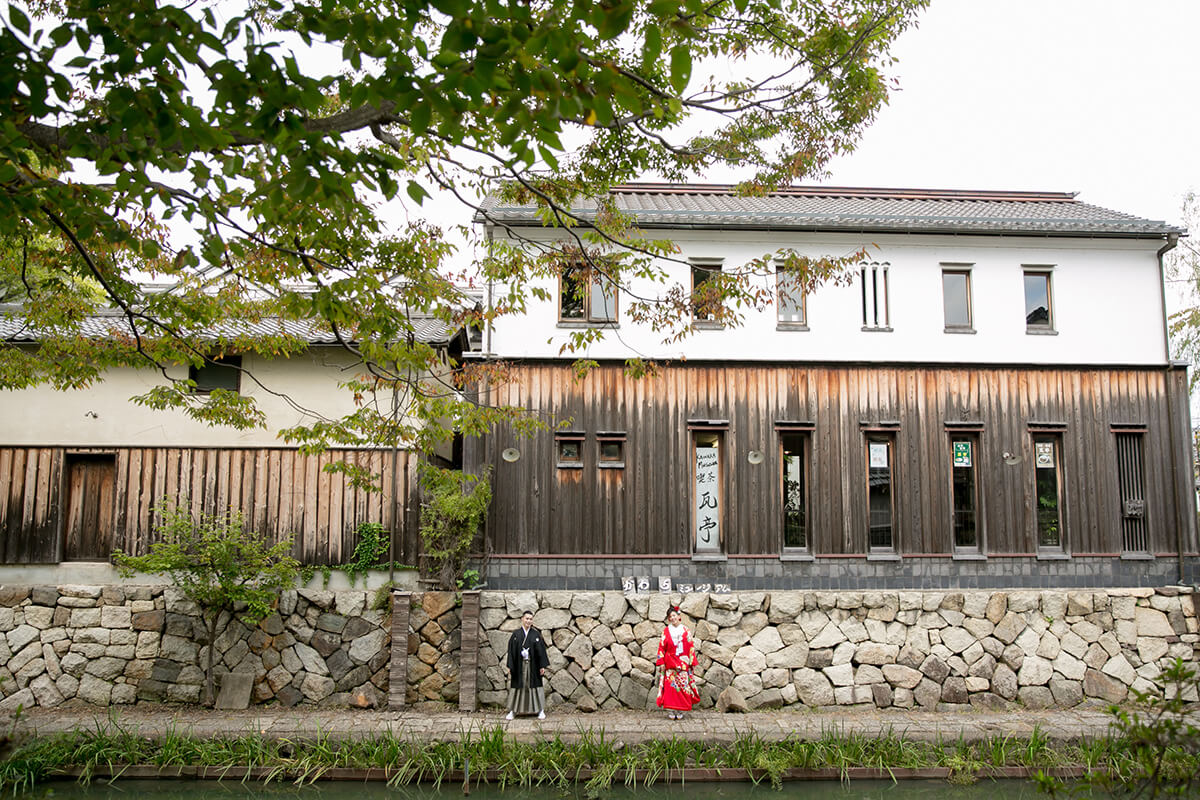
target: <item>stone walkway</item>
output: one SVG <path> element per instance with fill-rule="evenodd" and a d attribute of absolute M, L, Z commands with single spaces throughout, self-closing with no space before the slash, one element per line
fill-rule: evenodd
<path fill-rule="evenodd" d="M 1036 730 L 1055 741 L 1104 737 L 1112 718 L 1100 708 L 1052 711 L 988 712 L 980 711 L 944 712 L 848 710 L 722 714 L 710 710 L 691 713 L 683 722 L 668 722 L 661 713 L 624 711 L 548 716 L 547 720 L 520 719 L 508 722 L 497 712 L 467 714 L 414 712 L 269 709 L 229 712 L 163 706 L 103 711 L 92 709 L 30 709 L 12 723 L 15 735 L 43 735 L 79 729 L 123 729 L 154 737 L 171 730 L 203 737 L 260 734 L 280 739 L 326 735 L 336 738 L 365 737 L 390 731 L 400 737 L 427 740 L 452 740 L 500 727 L 519 740 L 534 741 L 559 736 L 565 740 L 576 740 L 587 731 L 629 744 L 672 736 L 712 742 L 728 742 L 751 733 L 772 741 L 794 736 L 810 739 L 832 732 L 876 737 L 891 732 L 906 739 L 923 741 L 1002 738 L 1029 738 Z"/>

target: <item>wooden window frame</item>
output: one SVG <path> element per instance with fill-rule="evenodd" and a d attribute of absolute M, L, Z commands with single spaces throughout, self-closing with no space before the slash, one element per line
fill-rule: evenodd
<path fill-rule="evenodd" d="M 582 264 L 573 263 L 560 273 L 558 279 L 558 323 L 561 325 L 618 327 L 620 318 L 619 291 L 616 285 L 612 284 L 612 318 L 598 317 L 593 314 L 592 303 L 592 281 L 596 278 L 590 274 L 582 294 L 583 316 L 575 317 L 564 316 L 563 301 L 567 294 L 567 282 L 573 280 L 569 275 L 586 269 Z"/>
<path fill-rule="evenodd" d="M 897 544 L 898 537 L 897 524 L 898 517 L 896 485 L 898 479 L 895 455 L 897 450 L 897 429 L 890 427 L 865 428 L 863 432 L 864 478 L 864 495 L 866 515 L 866 552 L 868 559 L 887 560 L 897 559 L 899 551 Z M 886 443 L 888 450 L 888 475 L 890 544 L 886 547 L 874 547 L 871 542 L 871 484 L 870 447 L 871 443 Z"/>
<path fill-rule="evenodd" d="M 1146 491 L 1146 470 L 1145 453 L 1148 428 L 1143 424 L 1113 423 L 1110 427 L 1113 438 L 1114 454 L 1117 460 L 1117 514 L 1120 528 L 1121 558 L 1127 560 L 1151 560 L 1155 558 L 1150 543 L 1151 520 L 1150 516 L 1151 508 L 1145 501 Z M 1141 519 L 1140 537 L 1145 546 L 1141 548 L 1131 547 L 1127 520 Z M 1139 504 L 1133 507 L 1124 495 L 1133 488 L 1132 483 L 1136 483 L 1141 495 Z M 1122 448 L 1121 437 L 1129 437 L 1132 442 L 1136 442 L 1135 452 L 1122 452 L 1131 448 Z M 1135 466 L 1140 471 L 1136 476 L 1125 471 Z"/>
<path fill-rule="evenodd" d="M 781 530 L 781 551 L 784 556 L 810 556 L 813 552 L 812 529 L 811 523 L 812 513 L 811 503 L 812 491 L 811 487 L 813 475 L 812 464 L 812 429 L 808 427 L 777 427 L 779 462 L 778 476 L 781 494 L 780 518 Z M 804 514 L 804 546 L 789 546 L 786 542 L 787 505 L 786 468 L 787 452 L 785 448 L 785 437 L 797 437 L 800 441 L 800 459 L 803 472 L 801 491 Z"/>
<path fill-rule="evenodd" d="M 1069 557 L 1067 538 L 1067 525 L 1065 493 L 1065 482 L 1063 478 L 1063 427 L 1056 425 L 1030 425 L 1029 440 L 1031 448 L 1032 486 L 1032 531 L 1034 548 L 1038 559 L 1060 559 Z M 1057 545 L 1042 545 L 1039 516 L 1040 497 L 1038 487 L 1037 445 L 1040 440 L 1049 440 L 1054 446 L 1054 464 L 1057 522 L 1056 527 Z"/>
<path fill-rule="evenodd" d="M 597 445 L 597 466 L 602 469 L 624 469 L 626 465 L 626 449 L 627 433 L 617 431 L 605 431 L 596 433 Z M 619 444 L 620 458 L 612 459 L 604 457 L 604 444 Z"/>
<path fill-rule="evenodd" d="M 967 264 L 942 263 L 942 272 L 943 305 L 944 315 L 944 332 L 949 333 L 974 333 L 972 270 L 973 265 Z M 946 276 L 962 276 L 965 281 L 965 291 L 966 323 L 951 323 L 947 316 L 949 306 L 947 301 L 946 282 Z"/>
<path fill-rule="evenodd" d="M 950 480 L 948 484 L 950 519 L 950 544 L 953 558 L 968 558 L 982 557 L 986 551 L 985 540 L 985 516 L 983 512 L 984 495 L 981 485 L 981 428 L 973 426 L 947 424 L 946 432 L 950 459 Z M 954 444 L 956 440 L 970 442 L 972 450 L 973 491 L 975 523 L 975 546 L 961 546 L 957 543 L 954 518 L 956 512 L 954 486 Z"/>
<path fill-rule="evenodd" d="M 555 445 L 556 467 L 560 469 L 583 469 L 585 432 L 567 431 L 555 433 Z M 563 447 L 568 444 L 575 444 L 578 448 L 578 456 L 573 459 L 563 458 Z"/>
<path fill-rule="evenodd" d="M 191 393 L 197 395 L 207 395 L 217 389 L 221 389 L 241 394 L 241 377 L 243 360 L 241 354 L 233 354 L 229 355 L 207 357 L 205 364 L 200 367 L 189 365 L 188 372 L 188 377 L 195 385 Z M 202 384 L 203 371 L 212 369 L 231 370 L 235 377 L 235 384 L 234 388 L 212 384 L 206 385 Z"/>
<path fill-rule="evenodd" d="M 1054 269 L 1052 265 L 1022 265 L 1022 294 L 1026 309 L 1029 301 L 1026 288 L 1026 281 L 1031 277 L 1039 277 L 1044 280 L 1045 284 L 1047 308 L 1047 323 L 1029 323 L 1028 318 L 1028 310 L 1025 314 L 1026 322 L 1026 333 L 1032 335 L 1057 335 L 1053 279 Z"/>

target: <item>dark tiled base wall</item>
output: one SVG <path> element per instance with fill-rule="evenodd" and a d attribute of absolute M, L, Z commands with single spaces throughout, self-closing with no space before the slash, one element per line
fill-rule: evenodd
<path fill-rule="evenodd" d="M 491 558 L 486 570 L 487 588 L 500 590 L 533 588 L 547 590 L 620 590 L 623 576 L 649 576 L 656 591 L 659 576 L 670 577 L 674 583 L 720 583 L 729 585 L 732 591 L 783 590 L 949 589 L 1155 587 L 1180 583 L 1177 559 L 1133 560 L 1077 557 L 1065 560 L 1043 561 L 1024 558 L 996 558 L 985 561 L 953 561 L 922 558 L 888 562 L 870 562 L 863 559 L 817 559 L 813 561 L 782 561 L 777 558 L 733 558 L 719 562 L 664 559 Z M 1184 564 L 1184 584 L 1200 583 L 1200 558 L 1186 557 Z"/>

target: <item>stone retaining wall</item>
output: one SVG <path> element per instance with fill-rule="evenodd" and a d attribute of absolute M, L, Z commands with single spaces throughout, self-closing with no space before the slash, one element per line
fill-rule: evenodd
<path fill-rule="evenodd" d="M 653 707 L 654 658 L 667 607 L 679 602 L 698 643 L 703 708 L 738 709 L 840 705 L 935 708 L 941 705 L 1068 707 L 1093 699 L 1119 702 L 1133 689 L 1150 690 L 1168 659 L 1194 660 L 1200 637 L 1193 595 L 1175 588 L 1092 591 L 926 592 L 743 592 L 738 594 L 626 595 L 615 592 L 481 592 L 477 690 L 483 706 L 502 706 L 507 698 L 503 661 L 508 636 L 528 608 L 546 636 L 550 658 L 547 693 L 549 704 L 579 710 Z M 72 701 L 104 705 L 200 700 L 207 653 L 198 609 L 169 586 L 0 586 L 0 711 Z M 300 589 L 282 593 L 275 613 L 253 628 L 234 620 L 215 643 L 219 671 L 252 674 L 252 702 L 376 707 L 386 702 L 391 658 L 390 616 L 371 608 L 373 592 Z M 397 641 L 396 657 L 407 659 L 406 704 L 458 703 L 462 610 L 454 593 L 413 593 L 407 641 Z"/>
<path fill-rule="evenodd" d="M 678 602 L 698 642 L 701 707 L 760 709 L 793 706 L 861 705 L 874 707 L 935 708 L 943 704 L 1003 708 L 1015 704 L 1036 708 L 1076 706 L 1090 698 L 1117 703 L 1133 689 L 1151 690 L 1164 662 L 1177 657 L 1192 661 L 1200 636 L 1192 594 L 1169 588 L 1090 591 L 934 592 L 748 592 L 726 595 L 624 595 L 614 592 L 485 592 L 481 595 L 479 699 L 485 705 L 503 705 L 507 694 L 502 662 L 508 637 L 525 609 L 535 610 L 535 624 L 545 632 L 550 658 L 548 704 L 584 710 L 654 707 L 654 661 L 667 606 Z"/>
<path fill-rule="evenodd" d="M 207 663 L 206 635 L 197 607 L 170 586 L 71 586 L 2 586 L 0 594 L 0 710 L 57 705 L 74 698 L 101 706 L 148 701 L 199 702 L 205 677 L 198 665 Z M 282 592 L 275 612 L 254 628 L 233 620 L 216 639 L 216 673 L 250 673 L 254 675 L 251 702 L 350 704 L 372 708 L 387 696 L 390 635 L 382 613 L 369 608 L 374 592 L 299 589 Z"/>

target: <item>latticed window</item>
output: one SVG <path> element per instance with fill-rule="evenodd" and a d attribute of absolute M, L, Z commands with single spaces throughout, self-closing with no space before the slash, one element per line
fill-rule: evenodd
<path fill-rule="evenodd" d="M 862 310 L 862 327 L 868 330 L 890 330 L 889 302 L 889 264 L 872 263 L 860 265 L 860 279 Z"/>
<path fill-rule="evenodd" d="M 1121 507 L 1122 547 L 1125 553 L 1145 554 L 1149 552 L 1145 514 L 1143 450 L 1143 432 L 1117 432 L 1116 439 L 1119 491 Z"/>

